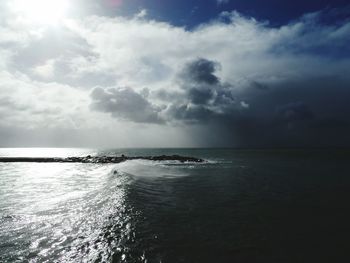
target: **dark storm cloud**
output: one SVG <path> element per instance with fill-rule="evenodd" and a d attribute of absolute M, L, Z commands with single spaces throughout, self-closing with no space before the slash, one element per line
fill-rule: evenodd
<path fill-rule="evenodd" d="M 199 58 L 187 64 L 180 75 L 180 79 L 182 84 L 181 86 L 187 93 L 188 98 L 189 102 L 195 105 L 202 105 L 211 106 L 229 104 L 235 101 L 230 91 L 230 86 L 221 82 L 219 78 L 215 75 L 216 71 L 221 67 L 219 63 L 205 59 Z"/>
<path fill-rule="evenodd" d="M 215 113 L 209 109 L 203 106 L 183 104 L 181 105 L 174 105 L 174 104 L 169 107 L 167 111 L 167 115 L 170 119 L 171 120 L 183 121 L 191 123 L 198 123 L 205 122 L 211 119 Z"/>
<path fill-rule="evenodd" d="M 269 88 L 267 85 L 257 81 L 253 81 L 251 84 L 253 88 L 254 86 L 256 89 L 264 91 L 264 90 L 268 90 Z"/>
<path fill-rule="evenodd" d="M 163 123 L 162 119 L 159 117 L 159 113 L 160 109 L 151 104 L 147 99 L 145 95 L 147 95 L 147 91 L 144 89 L 143 96 L 130 88 L 115 88 L 105 89 L 97 87 L 92 91 L 91 95 L 92 101 L 91 108 L 97 111 L 109 113 L 114 117 L 123 119 L 135 122 L 144 123 Z"/>
<path fill-rule="evenodd" d="M 182 79 L 187 80 L 193 83 L 200 85 L 202 84 L 215 85 L 219 83 L 219 79 L 218 78 L 215 74 L 216 69 L 218 68 L 219 64 L 209 60 L 201 58 L 198 59 L 193 61 L 187 64 L 181 75 Z"/>
<path fill-rule="evenodd" d="M 93 110 L 109 113 L 114 117 L 136 122 L 149 123 L 161 123 L 171 125 L 184 123 L 192 125 L 200 125 L 201 129 L 195 131 L 198 141 L 204 145 L 246 147 L 274 147 L 329 146 L 350 145 L 350 140 L 347 135 L 350 131 L 350 107 L 348 103 L 350 96 L 350 81 L 342 76 L 318 77 L 313 78 L 300 76 L 296 79 L 288 79 L 267 85 L 253 80 L 247 87 L 243 88 L 221 81 L 217 74 L 221 67 L 219 63 L 207 59 L 199 58 L 185 64 L 178 75 L 179 92 L 167 92 L 163 90 L 153 93 L 146 89 L 139 93 L 129 88 L 106 89 L 95 88 L 91 94 Z M 166 107 L 158 107 L 151 103 L 154 96 L 162 103 L 167 103 Z"/>
<path fill-rule="evenodd" d="M 278 117 L 282 120 L 290 122 L 291 121 L 296 121 L 309 120 L 313 118 L 313 114 L 312 112 L 305 103 L 301 102 L 292 102 L 294 103 L 289 103 L 285 105 L 279 106 L 278 106 L 276 110 Z"/>
<path fill-rule="evenodd" d="M 216 71 L 221 67 L 219 63 L 202 58 L 199 58 L 186 64 L 178 76 L 178 81 L 180 84 L 180 88 L 184 91 L 182 101 L 174 103 L 167 109 L 167 114 L 170 119 L 197 123 L 206 122 L 221 115 L 225 115 L 234 109 L 243 108 L 233 96 L 231 84 L 223 83 L 216 74 Z"/>
<path fill-rule="evenodd" d="M 209 87 L 206 88 L 191 88 L 188 92 L 189 98 L 192 103 L 197 105 L 201 105 L 206 104 L 214 97 L 214 93 L 212 89 Z"/>
<path fill-rule="evenodd" d="M 299 76 L 295 79 L 288 79 L 268 85 L 254 80 L 246 88 L 238 89 L 229 83 L 223 83 L 217 76 L 217 71 L 220 67 L 220 63 L 201 58 L 186 64 L 179 75 L 181 87 L 184 92 L 183 102 L 171 104 L 167 109 L 167 116 L 169 120 L 182 121 L 188 123 L 195 123 L 204 125 L 202 130 L 196 132 L 205 144 L 213 141 L 215 145 L 247 147 L 323 146 L 350 145 L 350 140 L 346 134 L 350 132 L 350 107 L 348 103 L 350 96 L 350 80 L 341 75 L 325 77 L 318 76 L 314 77 Z M 213 134 L 217 134 L 218 138 L 213 138 Z"/>
<path fill-rule="evenodd" d="M 169 124 L 173 122 L 200 123 L 211 121 L 212 119 L 228 117 L 234 112 L 244 111 L 248 105 L 241 101 L 238 101 L 234 98 L 231 85 L 227 83 L 222 83 L 215 73 L 220 67 L 219 63 L 205 59 L 200 58 L 187 63 L 178 75 L 178 80 L 182 92 L 168 92 L 163 90 L 153 93 L 158 99 L 169 102 L 168 106 L 157 107 L 151 103 L 149 98 L 150 92 L 146 89 L 139 93 L 129 88 L 108 89 L 96 88 L 92 91 L 91 96 L 93 101 L 91 107 L 95 110 L 112 114 L 113 117 L 129 120 L 134 122 L 155 123 L 167 122 Z M 162 113 L 163 118 L 159 117 Z"/>

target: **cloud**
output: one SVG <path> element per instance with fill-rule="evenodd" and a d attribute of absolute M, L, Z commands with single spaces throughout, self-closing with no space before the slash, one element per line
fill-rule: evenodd
<path fill-rule="evenodd" d="M 289 103 L 285 105 L 279 106 L 277 107 L 276 111 L 278 116 L 283 120 L 290 122 L 290 121 L 309 120 L 313 118 L 314 117 L 312 111 L 308 108 L 306 104 L 302 102 L 292 102 L 294 103 Z"/>
<path fill-rule="evenodd" d="M 44 63 L 44 64 L 36 66 L 33 70 L 38 76 L 45 78 L 51 78 L 54 76 L 55 62 L 54 60 L 49 60 Z"/>
<path fill-rule="evenodd" d="M 27 76 L 19 73 L 13 74 L 1 72 L 0 77 L 1 81 L 0 86 L 1 93 L 0 98 L 1 103 L 0 108 L 0 113 L 2 117 L 0 121 L 0 126 L 21 127 L 28 129 L 34 129 L 38 128 L 42 129 L 53 128 L 78 128 L 85 127 L 84 120 L 80 119 L 88 112 L 84 108 L 84 100 L 88 98 L 85 93 L 65 85 L 54 83 L 43 83 L 30 80 Z"/>
<path fill-rule="evenodd" d="M 183 78 L 190 81 L 200 85 L 203 84 L 214 85 L 218 83 L 219 81 L 218 77 L 214 75 L 215 72 L 218 65 L 214 62 L 206 59 L 201 58 L 191 62 L 186 65 L 186 67 L 183 72 L 182 77 Z"/>
<path fill-rule="evenodd" d="M 130 88 L 117 88 L 103 89 L 98 87 L 92 90 L 91 97 L 93 101 L 91 107 L 94 110 L 109 113 L 114 117 L 123 119 L 135 122 L 144 123 L 161 123 L 163 122 L 158 115 L 160 109 L 148 102 L 146 98 L 147 90 L 144 90 L 144 96 L 134 91 Z"/>
<path fill-rule="evenodd" d="M 183 65 L 186 60 L 193 60 L 200 57 L 221 63 L 223 69 L 219 76 L 225 81 L 235 83 L 247 81 L 253 81 L 267 85 L 271 81 L 297 78 L 301 76 L 310 77 L 323 74 L 328 75 L 340 73 L 339 68 L 344 68 L 348 61 L 346 52 L 339 58 L 339 53 L 346 51 L 347 30 L 347 23 L 330 26 L 318 25 L 315 17 L 305 18 L 279 28 L 274 28 L 234 12 L 222 14 L 229 20 L 222 21 L 218 20 L 189 31 L 156 21 L 118 18 L 89 17 L 82 22 L 78 21 L 72 29 L 94 49 L 95 59 L 76 66 L 82 75 L 86 71 L 113 72 L 120 86 L 130 86 L 134 87 L 151 86 L 154 90 L 169 84 L 173 77 Z M 335 43 L 335 36 L 340 39 Z M 316 23 L 317 26 L 310 26 Z"/>
<path fill-rule="evenodd" d="M 236 84 L 223 82 L 217 77 L 218 69 L 225 70 L 219 63 L 201 58 L 185 64 L 179 75 L 180 87 L 184 92 L 177 95 L 175 102 L 170 104 L 166 111 L 169 120 L 182 121 L 186 123 L 198 123 L 204 125 L 202 132 L 196 131 L 203 138 L 208 138 L 207 130 L 219 134 L 219 139 L 211 139 L 221 145 L 233 145 L 238 147 L 307 146 L 331 146 L 349 143 L 345 136 L 346 132 L 350 132 L 349 120 L 346 114 L 350 114 L 350 110 L 345 99 L 350 96 L 349 80 L 340 76 L 305 78 L 286 79 L 282 81 L 272 81 L 267 85 L 253 81 L 246 83 L 244 89 Z M 342 136 L 338 137 L 334 134 L 337 130 Z M 329 142 L 321 138 L 332 138 Z M 332 105 L 336 100 L 338 105 Z M 336 118 L 333 122 L 328 119 Z M 326 109 L 324 105 L 331 105 Z"/>
<path fill-rule="evenodd" d="M 79 131 L 88 143 L 103 136 L 105 145 L 109 139 L 117 146 L 126 141 L 131 144 L 142 135 L 136 131 L 140 128 L 150 131 L 143 136 L 156 146 L 173 146 L 190 144 L 194 146 L 239 146 L 243 147 L 301 145 L 350 145 L 348 137 L 350 109 L 348 102 L 350 79 L 349 73 L 350 63 L 350 24 L 343 13 L 343 19 L 332 22 L 338 10 L 326 10 L 305 15 L 283 26 L 273 26 L 265 21 L 259 21 L 235 12 L 224 12 L 216 19 L 190 30 L 154 20 L 144 12 L 129 18 L 104 14 L 100 9 L 98 15 L 78 15 L 67 20 L 57 28 L 37 27 L 25 23 L 5 8 L 1 8 L 0 28 L 0 113 L 1 117 L 0 128 L 24 138 L 28 133 L 32 139 L 39 129 L 43 137 L 54 138 L 55 131 L 69 143 L 69 130 Z M 165 140 L 166 134 L 171 134 L 174 140 Z M 114 137 L 113 130 L 118 130 L 118 138 Z M 102 136 L 100 131 L 108 131 L 108 135 Z M 29 129 L 27 133 L 18 132 Z"/>
<path fill-rule="evenodd" d="M 148 13 L 147 9 L 141 9 L 135 16 L 135 18 L 142 19 L 146 17 Z"/>
<path fill-rule="evenodd" d="M 178 96 L 183 98 L 177 100 L 169 106 L 166 112 L 168 119 L 183 120 L 187 122 L 206 122 L 214 118 L 221 117 L 225 115 L 230 115 L 234 111 L 244 110 L 247 106 L 246 104 L 241 102 L 234 97 L 234 92 L 231 85 L 228 83 L 222 83 L 218 76 L 216 76 L 216 72 L 220 67 L 219 63 L 202 58 L 199 58 L 185 64 L 184 67 L 178 75 L 178 82 L 183 93 Z"/>

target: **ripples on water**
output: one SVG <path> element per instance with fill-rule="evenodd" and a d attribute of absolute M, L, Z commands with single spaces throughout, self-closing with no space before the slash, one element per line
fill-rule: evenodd
<path fill-rule="evenodd" d="M 311 153 L 279 153 L 224 150 L 139 149 L 104 151 L 73 149 L 7 149 L 0 151 L 1 156 L 47 156 L 112 155 L 116 154 L 139 155 L 180 154 L 206 158 L 208 162 L 204 164 L 183 164 L 176 162 L 156 162 L 136 160 L 118 164 L 20 163 L 0 164 L 0 262 L 213 262 L 289 262 L 301 262 L 333 258 L 341 255 L 345 250 L 342 246 L 346 237 L 338 233 L 348 229 L 346 221 L 350 216 L 342 209 L 350 197 L 343 189 L 349 185 L 348 153 L 331 158 L 327 155 Z M 323 231 L 327 233 L 332 242 L 322 236 Z"/>
<path fill-rule="evenodd" d="M 128 235 L 127 231 L 129 212 L 124 200 L 125 190 L 130 180 L 129 178 L 121 176 L 116 177 L 111 171 L 113 167 L 109 165 L 105 166 L 74 164 L 1 164 L 1 194 L 2 198 L 1 205 L 2 222 L 0 228 L 2 255 L 6 255 L 6 259 L 12 261 L 16 260 L 33 259 L 48 260 L 54 258 L 61 258 L 67 260 L 73 259 L 77 260 L 81 256 L 89 260 L 108 257 L 110 252 L 106 249 L 112 245 L 101 241 L 108 241 L 108 234 L 102 232 L 104 228 L 112 224 L 126 231 L 122 235 Z"/>
<path fill-rule="evenodd" d="M 146 261 L 144 250 L 135 247 L 135 225 L 139 219 L 140 215 L 126 200 L 130 184 L 140 187 L 135 181 L 139 178 L 153 179 L 158 178 L 169 178 L 186 176 L 185 168 L 191 169 L 194 164 L 181 164 L 174 162 L 156 162 L 136 160 L 119 164 L 108 164 L 26 163 L 4 163 L 0 164 L 0 258 L 0 262 L 20 262 L 24 261 L 39 262 L 51 261 L 66 262 L 125 261 L 133 260 L 138 261 Z M 59 149 L 51 150 L 9 149 L 11 153 L 5 152 L 0 155 L 5 156 L 59 156 L 64 157 L 95 153 L 87 150 Z M 157 196 L 158 190 L 149 188 L 150 184 L 139 190 L 148 194 Z"/>

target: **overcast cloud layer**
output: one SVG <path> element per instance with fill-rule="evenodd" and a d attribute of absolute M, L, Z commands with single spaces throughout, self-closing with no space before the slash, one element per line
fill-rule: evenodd
<path fill-rule="evenodd" d="M 224 13 L 215 20 L 189 31 L 163 22 L 158 22 L 147 18 L 147 12 L 143 10 L 132 18 L 97 16 L 90 15 L 70 18 L 55 26 L 40 26 L 21 20 L 3 1 L 0 5 L 0 146 L 99 146 L 103 147 L 212 146 L 256 147 L 311 146 L 350 146 L 350 73 L 350 21 L 345 19 L 334 21 L 338 13 L 345 10 L 327 10 L 305 15 L 299 19 L 277 28 L 235 12 Z"/>

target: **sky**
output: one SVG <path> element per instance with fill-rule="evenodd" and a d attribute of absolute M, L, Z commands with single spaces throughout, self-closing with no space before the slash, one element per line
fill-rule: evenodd
<path fill-rule="evenodd" d="M 350 4 L 341 0 L 280 1 L 274 0 L 175 0 L 4 0 L 0 4 L 0 147 L 9 147 L 228 147 L 251 148 L 296 147 L 350 147 Z"/>

